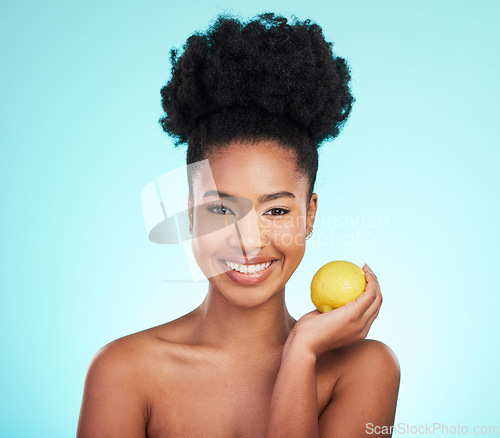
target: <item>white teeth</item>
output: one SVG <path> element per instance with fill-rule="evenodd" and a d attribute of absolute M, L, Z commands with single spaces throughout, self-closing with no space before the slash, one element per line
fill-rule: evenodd
<path fill-rule="evenodd" d="M 230 268 L 244 274 L 253 274 L 264 270 L 268 268 L 272 263 L 273 262 L 269 262 L 260 264 L 242 265 L 231 262 L 225 261 L 224 259 L 224 263 Z"/>

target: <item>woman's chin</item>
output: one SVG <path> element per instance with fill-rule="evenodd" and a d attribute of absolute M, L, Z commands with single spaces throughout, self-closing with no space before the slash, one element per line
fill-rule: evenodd
<path fill-rule="evenodd" d="M 272 298 L 276 293 L 276 291 L 271 291 L 260 288 L 251 292 L 245 291 L 220 291 L 229 304 L 237 308 L 248 309 L 256 308 L 262 306 Z"/>
<path fill-rule="evenodd" d="M 243 284 L 235 282 L 225 273 L 209 279 L 211 285 L 214 292 L 218 294 L 232 306 L 244 308 L 251 308 L 261 306 L 267 302 L 280 291 L 284 290 L 284 284 L 280 284 L 276 281 L 268 281 L 252 285 Z"/>

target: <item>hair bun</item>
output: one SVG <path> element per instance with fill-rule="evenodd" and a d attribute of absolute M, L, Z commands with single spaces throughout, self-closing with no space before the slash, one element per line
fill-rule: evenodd
<path fill-rule="evenodd" d="M 162 106 L 166 114 L 160 120 L 163 130 L 176 138 L 176 144 L 187 142 L 191 134 L 203 120 L 232 108 L 262 111 L 281 119 L 285 118 L 302 130 L 318 145 L 325 140 L 336 137 L 350 112 L 354 99 L 349 90 L 350 72 L 345 60 L 332 54 L 332 43 L 325 41 L 321 27 L 309 20 L 301 22 L 294 18 L 291 23 L 285 18 L 269 12 L 258 16 L 245 24 L 233 17 L 220 15 L 206 33 L 196 33 L 188 38 L 181 55 L 177 49 L 171 49 L 172 78 L 161 90 Z"/>

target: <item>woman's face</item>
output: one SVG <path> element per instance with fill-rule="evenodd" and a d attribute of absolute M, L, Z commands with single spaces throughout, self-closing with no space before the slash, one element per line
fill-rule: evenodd
<path fill-rule="evenodd" d="M 193 238 L 192 242 L 193 252 L 199 266 L 209 280 L 212 287 L 234 305 L 249 307 L 262 304 L 283 288 L 301 261 L 305 250 L 305 237 L 312 228 L 317 205 L 317 197 L 314 193 L 309 203 L 307 198 L 309 185 L 308 179 L 297 170 L 295 152 L 286 150 L 271 140 L 248 144 L 233 142 L 227 147 L 207 155 L 208 165 L 195 172 L 192 177 L 192 196 L 189 201 L 192 213 L 191 220 Z"/>

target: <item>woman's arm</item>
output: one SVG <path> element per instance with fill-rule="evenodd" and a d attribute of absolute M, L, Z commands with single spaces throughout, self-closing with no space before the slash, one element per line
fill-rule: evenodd
<path fill-rule="evenodd" d="M 88 371 L 85 384 L 77 432 L 77 438 L 146 438 L 147 413 L 139 389 L 141 381 L 137 366 L 131 359 L 130 347 L 122 341 L 117 340 L 101 349 L 93 359 Z"/>
<path fill-rule="evenodd" d="M 283 349 L 282 361 L 273 391 L 265 437 L 276 438 L 281 437 L 285 438 L 306 437 L 314 438 L 319 436 L 317 393 L 316 372 L 316 356 L 302 347 L 297 343 L 287 343 Z"/>
<path fill-rule="evenodd" d="M 321 437 L 365 436 L 366 423 L 392 425 L 399 382 L 399 368 L 391 351 L 382 344 L 373 341 L 359 342 L 366 337 L 373 321 L 378 314 L 382 299 L 377 279 L 366 265 L 367 288 L 365 292 L 356 300 L 336 310 L 322 314 L 316 311 L 309 313 L 299 320 L 291 332 L 284 347 L 281 365 L 273 392 L 266 432 L 266 437 Z M 337 349 L 345 346 L 345 355 L 350 355 L 349 363 L 355 364 L 346 374 L 340 377 L 333 391 L 331 400 L 318 421 L 316 366 L 317 358 L 326 351 Z M 384 436 L 369 433 L 367 436 Z"/>

